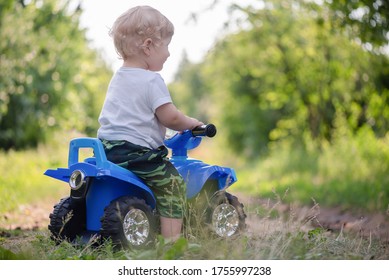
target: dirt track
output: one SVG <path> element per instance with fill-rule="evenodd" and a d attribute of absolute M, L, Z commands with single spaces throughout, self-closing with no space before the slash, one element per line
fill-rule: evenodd
<path fill-rule="evenodd" d="M 381 239 L 383 241 L 389 242 L 389 213 L 377 213 L 364 215 L 349 211 L 349 212 L 341 210 L 341 208 L 328 208 L 320 207 L 320 205 L 306 206 L 299 206 L 287 204 L 276 203 L 268 200 L 247 198 L 243 196 L 242 202 L 246 205 L 260 205 L 265 209 L 273 209 L 278 213 L 284 217 L 284 220 L 292 220 L 307 230 L 319 227 L 332 232 L 346 233 L 348 232 L 352 232 L 364 237 Z M 249 229 L 254 230 L 262 222 L 253 215 L 248 214 L 248 221 Z"/>

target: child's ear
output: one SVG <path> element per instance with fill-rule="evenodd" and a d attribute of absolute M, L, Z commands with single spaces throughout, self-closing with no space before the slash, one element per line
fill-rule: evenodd
<path fill-rule="evenodd" d="M 144 44 L 146 47 L 150 47 L 152 43 L 152 39 L 151 38 L 147 38 L 144 42 Z"/>
<path fill-rule="evenodd" d="M 150 48 L 152 44 L 152 40 L 151 38 L 147 38 L 144 42 L 142 46 L 143 46 L 143 49 L 146 55 L 149 56 L 150 54 Z"/>

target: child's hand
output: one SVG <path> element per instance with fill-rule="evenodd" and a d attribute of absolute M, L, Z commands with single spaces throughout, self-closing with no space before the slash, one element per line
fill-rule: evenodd
<path fill-rule="evenodd" d="M 191 128 L 192 129 L 196 128 L 196 127 L 204 125 L 204 123 L 197 120 L 198 119 L 192 118 L 191 119 L 193 122 L 193 124 Z"/>

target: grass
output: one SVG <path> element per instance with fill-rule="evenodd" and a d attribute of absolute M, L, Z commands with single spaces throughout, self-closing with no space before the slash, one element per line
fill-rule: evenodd
<path fill-rule="evenodd" d="M 0 212 L 7 212 L 15 209 L 20 205 L 38 201 L 47 197 L 58 196 L 63 188 L 63 184 L 62 186 L 53 180 L 43 176 L 45 170 L 53 166 L 59 166 L 59 162 L 53 157 L 51 151 L 41 149 L 37 151 L 32 151 L 19 152 L 11 151 L 6 154 L 0 154 L 0 167 L 2 171 L 2 175 L 0 178 Z"/>
<path fill-rule="evenodd" d="M 1 172 L 0 181 L 0 213 L 5 213 L 14 210 L 21 205 L 30 203 L 39 202 L 48 198 L 60 198 L 64 193 L 68 193 L 68 189 L 63 183 L 43 175 L 47 169 L 67 166 L 68 147 L 70 139 L 78 135 L 75 133 L 69 133 L 65 135 L 57 135 L 49 145 L 41 146 L 34 150 L 20 151 L 7 151 L 9 152 L 0 151 L 0 168 Z"/>
<path fill-rule="evenodd" d="M 389 259 L 389 249 L 386 243 L 376 239 L 363 237 L 357 234 L 341 232 L 330 232 L 320 227 L 310 227 L 309 223 L 314 217 L 317 209 L 311 208 L 308 221 L 306 216 L 297 216 L 290 212 L 285 215 L 273 214 L 274 208 L 260 208 L 256 205 L 250 205 L 247 210 L 250 218 L 249 223 L 257 219 L 261 221 L 239 236 L 228 239 L 222 239 L 208 234 L 202 229 L 191 229 L 190 232 L 198 232 L 197 236 L 191 235 L 181 238 L 174 243 L 168 243 L 159 235 L 155 247 L 144 251 L 125 250 L 115 251 L 109 241 L 97 247 L 91 243 L 80 246 L 63 242 L 58 245 L 51 240 L 47 231 L 35 231 L 31 232 L 19 231 L 0 231 L 0 259 L 66 260 L 178 260 L 197 260 L 201 259 L 218 260 L 248 260 L 271 259 L 298 260 L 355 259 L 359 260 L 382 259 Z"/>

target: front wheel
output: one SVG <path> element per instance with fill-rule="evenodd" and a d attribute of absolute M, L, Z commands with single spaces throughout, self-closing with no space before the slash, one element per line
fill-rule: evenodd
<path fill-rule="evenodd" d="M 103 217 L 101 219 L 101 237 L 104 239 L 111 239 L 114 245 L 114 246 L 124 248 L 135 248 L 135 249 L 148 247 L 149 245 L 153 244 L 156 235 L 157 221 L 150 206 L 146 204 L 144 200 L 139 199 L 135 197 L 124 196 L 113 201 L 105 208 Z"/>
<path fill-rule="evenodd" d="M 223 238 L 230 237 L 239 233 L 246 228 L 245 220 L 247 215 L 244 213 L 243 204 L 239 202 L 238 198 L 226 192 L 221 192 L 216 194 L 212 200 L 210 208 L 209 208 L 207 220 L 212 229 L 218 236 Z"/>
<path fill-rule="evenodd" d="M 60 243 L 62 240 L 66 240 L 70 242 L 74 241 L 85 229 L 86 225 L 86 212 L 84 203 L 81 201 L 75 202 L 70 196 L 65 198 L 61 199 L 59 203 L 54 206 L 54 211 L 49 215 L 50 223 L 48 226 L 48 228 L 51 234 L 51 238 Z"/>

